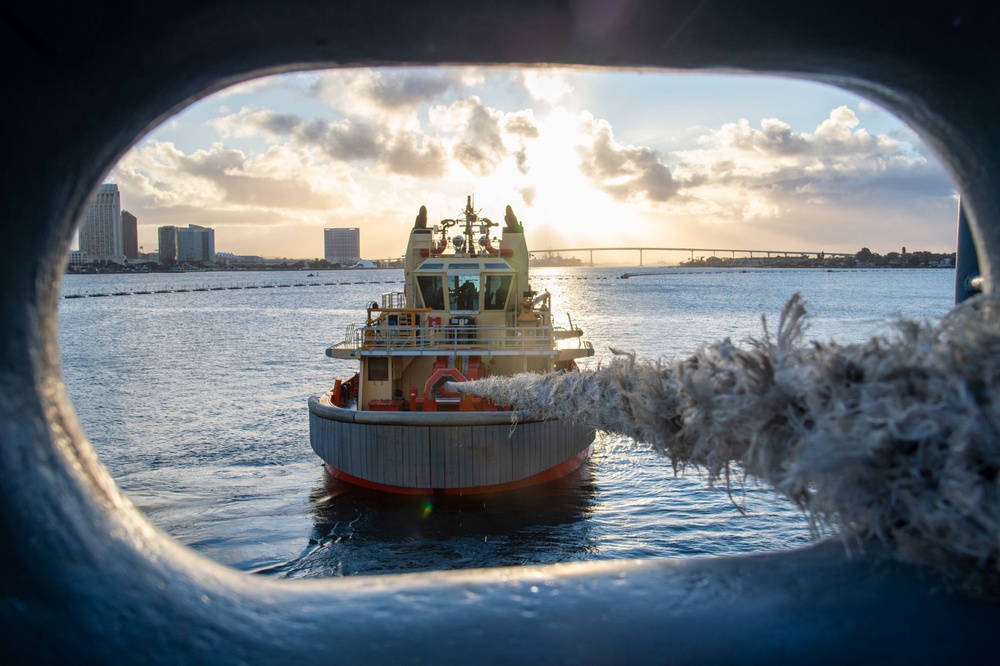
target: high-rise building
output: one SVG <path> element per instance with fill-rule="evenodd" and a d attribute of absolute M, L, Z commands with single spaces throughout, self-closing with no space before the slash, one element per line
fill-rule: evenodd
<path fill-rule="evenodd" d="M 177 235 L 177 227 L 173 226 L 164 226 L 158 228 L 158 247 L 159 261 L 164 264 L 176 264 L 178 260 Z"/>
<path fill-rule="evenodd" d="M 182 228 L 177 228 L 177 245 L 178 257 L 180 261 L 213 263 L 215 259 L 214 229 L 189 224 L 186 229 Z"/>
<path fill-rule="evenodd" d="M 187 228 L 168 226 L 158 228 L 159 254 L 161 263 L 182 263 L 186 262 L 209 263 L 215 263 L 215 254 L 214 229 L 189 224 Z"/>
<path fill-rule="evenodd" d="M 123 241 L 120 193 L 116 184 L 102 184 L 85 216 L 79 231 L 79 249 L 95 260 L 121 262 L 125 254 Z"/>
<path fill-rule="evenodd" d="M 356 264 L 360 259 L 360 228 L 326 228 L 324 232 L 324 259 L 333 264 Z"/>
<path fill-rule="evenodd" d="M 133 260 L 138 259 L 137 218 L 128 211 L 123 210 L 121 213 L 121 220 L 123 244 L 123 253 L 126 258 Z"/>

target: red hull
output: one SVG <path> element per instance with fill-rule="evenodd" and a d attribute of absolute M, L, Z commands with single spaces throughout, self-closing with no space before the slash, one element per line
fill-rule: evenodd
<path fill-rule="evenodd" d="M 576 470 L 590 455 L 593 446 L 589 447 L 562 463 L 542 472 L 517 481 L 487 486 L 480 486 L 465 488 L 446 488 L 442 489 L 424 488 L 413 488 L 381 484 L 354 476 L 337 469 L 325 462 L 325 467 L 332 476 L 343 481 L 362 487 L 379 491 L 400 494 L 431 494 L 462 495 L 494 493 L 515 490 L 551 481 L 562 477 Z"/>

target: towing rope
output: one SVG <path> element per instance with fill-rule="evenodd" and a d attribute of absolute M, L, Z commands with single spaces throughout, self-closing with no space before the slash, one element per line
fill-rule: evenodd
<path fill-rule="evenodd" d="M 983 295 L 960 304 L 938 323 L 899 320 L 890 333 L 856 345 L 805 341 L 806 309 L 798 293 L 784 306 L 773 338 L 763 319 L 763 337 L 737 346 L 729 338 L 700 347 L 686 359 L 645 361 L 617 350 L 610 363 L 591 371 L 494 377 L 454 385 L 455 389 L 517 406 L 535 416 L 572 420 L 651 444 L 670 458 L 676 472 L 689 465 L 706 469 L 710 483 L 742 481 L 745 475 L 762 480 L 804 510 L 815 538 L 828 527 L 846 540 L 876 538 L 890 545 L 902 559 L 935 565 L 979 592 L 1000 593 L 1000 300 Z"/>

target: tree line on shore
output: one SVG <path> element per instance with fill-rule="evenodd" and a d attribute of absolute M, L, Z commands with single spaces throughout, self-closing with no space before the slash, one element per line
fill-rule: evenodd
<path fill-rule="evenodd" d="M 907 252 L 905 248 L 900 252 L 890 252 L 884 255 L 873 252 L 868 247 L 864 247 L 852 256 L 804 255 L 759 257 L 700 257 L 681 264 L 686 267 L 797 267 L 820 268 L 950 268 L 955 266 L 956 253 L 938 253 L 926 251 Z"/>

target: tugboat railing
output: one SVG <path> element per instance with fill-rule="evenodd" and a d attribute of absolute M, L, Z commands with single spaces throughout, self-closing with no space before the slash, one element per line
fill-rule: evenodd
<path fill-rule="evenodd" d="M 386 292 L 381 295 L 381 309 L 399 309 L 406 308 L 405 292 L 394 291 L 396 292 Z"/>
<path fill-rule="evenodd" d="M 417 326 L 379 325 L 375 326 L 361 326 L 348 330 L 346 339 L 331 346 L 337 349 L 377 351 L 381 353 L 418 353 L 422 350 L 428 353 L 451 350 L 462 353 L 469 353 L 472 349 L 481 354 L 496 354 L 537 353 L 541 350 L 554 352 L 562 346 L 556 343 L 563 341 L 555 334 L 558 328 L 550 326 L 524 327 L 492 327 L 447 325 L 434 327 Z M 573 337 L 580 345 L 589 344 L 577 337 Z"/>

